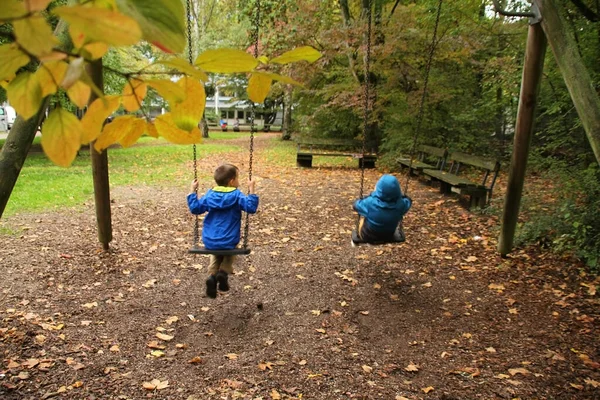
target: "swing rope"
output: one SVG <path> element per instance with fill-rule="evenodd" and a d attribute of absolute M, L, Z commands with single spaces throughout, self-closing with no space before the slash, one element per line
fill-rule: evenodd
<path fill-rule="evenodd" d="M 430 73 L 434 52 L 436 46 L 437 34 L 440 19 L 442 4 L 443 0 L 439 0 L 437 9 L 437 13 L 434 28 L 431 45 L 430 45 L 424 80 L 423 90 L 422 94 L 416 122 L 415 130 L 412 147 L 410 154 L 410 161 L 408 169 L 404 191 L 405 196 L 407 193 L 410 180 L 412 167 L 414 156 L 416 152 L 419 134 L 420 134 L 424 113 L 424 109 L 427 93 Z"/>
<path fill-rule="evenodd" d="M 372 13 L 371 10 L 371 0 L 368 1 L 367 16 L 367 45 L 365 59 L 364 97 L 364 111 L 363 124 L 362 147 L 361 170 L 360 188 L 359 195 L 359 199 L 363 199 L 364 191 L 365 160 L 366 146 L 366 139 L 368 131 L 368 124 L 370 113 L 370 72 L 371 50 Z M 360 217 L 357 223 L 357 229 L 359 223 Z"/>
<path fill-rule="evenodd" d="M 251 118 L 249 150 L 249 159 L 248 172 L 249 180 L 252 180 L 253 157 L 254 143 L 255 121 L 256 109 L 255 104 L 252 100 L 251 109 Z M 254 58 L 258 58 L 258 44 L 259 38 L 260 16 L 260 0 L 257 0 L 254 21 L 254 29 L 252 35 L 252 42 L 254 46 L 253 53 Z M 243 241 L 243 248 L 246 249 L 248 244 L 249 228 L 249 221 L 250 223 L 249 213 L 245 213 L 245 219 Z"/>
<path fill-rule="evenodd" d="M 217 251 L 201 249 L 198 246 L 200 236 L 199 215 L 195 215 L 194 229 L 193 234 L 193 247 L 190 252 L 198 254 L 213 254 L 218 255 L 247 254 L 251 251 L 248 248 L 248 242 L 250 222 L 248 213 L 246 213 L 243 231 L 243 251 L 235 250 L 227 250 Z M 252 179 L 254 142 L 256 108 L 254 102 L 252 102 L 251 109 L 251 116 L 249 152 L 249 161 L 248 170 L 249 180 Z M 192 34 L 191 23 L 192 23 L 191 0 L 186 0 L 188 56 L 190 64 L 193 65 Z M 258 48 L 260 17 L 260 0 L 257 0 L 254 22 L 254 29 L 252 33 L 252 42 L 254 46 L 253 54 L 255 58 L 258 58 Z M 197 146 L 193 143 L 193 167 L 194 179 L 198 179 L 197 162 Z M 196 196 L 199 190 L 196 189 Z"/>
<path fill-rule="evenodd" d="M 191 22 L 192 24 L 191 17 L 192 14 L 191 9 L 191 4 L 190 0 L 186 0 L 187 25 L 188 59 L 190 64 L 193 65 L 192 33 Z M 193 242 L 194 246 L 197 246 L 199 239 L 199 215 L 195 215 L 194 227 L 193 236 Z M 196 181 L 198 177 L 197 166 L 197 148 L 196 144 L 193 144 L 193 168 L 194 178 Z M 196 187 L 195 193 L 198 194 L 198 190 Z"/>

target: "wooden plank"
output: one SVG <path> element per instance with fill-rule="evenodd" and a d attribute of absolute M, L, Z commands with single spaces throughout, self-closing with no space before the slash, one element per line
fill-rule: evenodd
<path fill-rule="evenodd" d="M 463 177 L 455 175 L 445 171 L 441 171 L 433 169 L 427 169 L 422 171 L 423 173 L 437 180 L 445 182 L 453 186 L 466 186 L 481 187 L 485 188 L 485 186 L 471 181 Z"/>
<path fill-rule="evenodd" d="M 425 145 L 421 145 L 420 147 L 419 145 L 419 151 L 422 152 L 441 158 L 443 158 L 447 155 L 447 151 L 444 149 L 432 146 Z"/>
<path fill-rule="evenodd" d="M 472 155 L 466 153 L 458 152 L 454 152 L 447 158 L 450 160 L 454 160 L 464 164 L 481 168 L 485 170 L 494 171 L 499 167 L 498 161 L 494 159 L 490 159 Z"/>

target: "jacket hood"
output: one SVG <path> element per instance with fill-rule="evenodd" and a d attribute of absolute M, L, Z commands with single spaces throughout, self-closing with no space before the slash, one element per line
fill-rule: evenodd
<path fill-rule="evenodd" d="M 401 198 L 402 192 L 398 180 L 392 175 L 387 174 L 382 176 L 379 180 L 376 185 L 375 191 L 376 197 L 383 201 L 388 202 L 394 202 Z"/>
<path fill-rule="evenodd" d="M 217 186 L 208 193 L 206 197 L 207 205 L 212 209 L 227 209 L 232 207 L 237 206 L 238 200 L 238 196 L 239 192 L 237 188 Z"/>

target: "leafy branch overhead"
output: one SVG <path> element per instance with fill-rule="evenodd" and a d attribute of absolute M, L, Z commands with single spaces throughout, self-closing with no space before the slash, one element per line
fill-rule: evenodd
<path fill-rule="evenodd" d="M 322 55 L 310 46 L 299 47 L 270 60 L 264 55 L 257 58 L 242 50 L 225 48 L 205 51 L 191 64 L 178 55 L 185 50 L 187 39 L 183 2 L 167 0 L 89 0 L 66 6 L 49 7 L 51 0 L 8 0 L 0 9 L 0 23 L 11 23 L 13 31 L 9 42 L 0 46 L 0 84 L 6 89 L 9 102 L 23 118 L 28 119 L 36 115 L 45 97 L 65 92 L 71 102 L 79 108 L 89 107 L 82 120 L 60 107 L 52 111 L 42 126 L 42 145 L 46 154 L 55 164 L 66 167 L 71 165 L 80 146 L 92 142 L 99 152 L 118 142 L 125 147 L 132 145 L 144 134 L 154 137 L 161 136 L 173 143 L 184 144 L 199 143 L 201 139 L 198 123 L 203 114 L 206 101 L 204 83 L 208 81 L 207 73 L 228 74 L 249 74 L 247 94 L 252 102 L 263 103 L 274 81 L 301 86 L 295 79 L 270 71 L 275 66 L 302 61 L 315 62 Z M 111 47 L 131 46 L 141 41 L 151 43 L 171 56 L 153 62 L 136 71 L 111 71 L 125 77 L 127 82 L 119 96 L 104 96 L 101 89 L 95 86 L 86 70 L 86 64 L 103 57 Z M 104 121 L 121 107 L 128 113 L 138 113 L 149 89 L 153 90 L 169 104 L 170 112 L 160 116 L 154 122 L 131 115 L 122 115 L 105 125 Z M 47 20 L 48 16 L 58 17 L 68 24 L 68 33 L 74 49 L 66 51 L 61 45 Z M 40 63 L 35 73 L 20 70 L 32 61 Z M 92 91 L 99 97 L 88 105 Z M 170 79 L 157 78 L 157 75 L 169 75 Z"/>

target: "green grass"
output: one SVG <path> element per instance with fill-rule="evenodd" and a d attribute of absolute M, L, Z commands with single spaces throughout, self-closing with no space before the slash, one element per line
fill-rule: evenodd
<path fill-rule="evenodd" d="M 56 166 L 42 153 L 31 153 L 28 157 L 4 213 L 5 217 L 22 212 L 31 212 L 77 206 L 93 199 L 93 187 L 89 153 L 82 150 L 70 168 L 63 168 Z M 138 142 L 147 146 L 136 146 L 126 149 L 117 148 L 109 150 L 110 187 L 132 185 L 167 186 L 179 186 L 186 189 L 192 176 L 192 146 L 184 146 L 170 145 L 161 139 L 143 138 Z M 213 136 L 197 146 L 198 156 L 241 150 L 237 145 L 218 143 L 210 143 L 214 140 L 221 140 L 220 135 L 210 135 Z M 222 134 L 228 138 L 234 135 Z"/>

